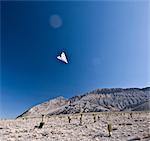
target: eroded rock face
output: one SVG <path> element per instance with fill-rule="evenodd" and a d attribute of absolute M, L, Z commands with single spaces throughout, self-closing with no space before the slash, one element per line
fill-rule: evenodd
<path fill-rule="evenodd" d="M 29 116 L 38 117 L 42 115 L 47 115 L 47 114 L 55 112 L 57 109 L 67 104 L 68 103 L 68 99 L 67 101 L 64 97 L 58 97 L 56 98 L 43 103 L 37 105 L 31 108 L 22 114 L 23 115 L 17 116 L 20 117 L 25 117 Z"/>
<path fill-rule="evenodd" d="M 150 110 L 150 100 L 149 102 L 150 94 L 150 87 L 149 87 L 141 89 L 137 88 L 132 88 L 124 89 L 120 88 L 104 89 L 98 89 L 87 93 L 83 95 L 73 97 L 69 99 L 65 99 L 64 97 L 58 97 L 54 99 L 48 101 L 35 106 L 31 108 L 18 117 L 22 117 L 31 116 L 35 117 L 43 115 L 48 115 L 67 114 L 83 112 L 92 112 L 113 111 L 130 111 L 135 110 L 133 111 L 144 110 Z"/>

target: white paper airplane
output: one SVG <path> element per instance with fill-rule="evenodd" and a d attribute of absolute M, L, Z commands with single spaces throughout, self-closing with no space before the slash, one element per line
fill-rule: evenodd
<path fill-rule="evenodd" d="M 64 52 L 62 52 L 60 56 L 57 56 L 57 60 L 58 59 L 62 61 L 67 64 L 68 62 L 66 56 Z"/>

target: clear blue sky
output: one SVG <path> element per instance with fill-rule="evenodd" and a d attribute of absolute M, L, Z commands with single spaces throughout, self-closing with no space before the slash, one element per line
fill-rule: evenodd
<path fill-rule="evenodd" d="M 150 45 L 148 39 L 148 32 L 149 26 L 148 22 L 150 15 L 148 12 L 148 1 L 140 2 L 131 1 L 117 2 L 110 1 L 104 2 L 33 2 L 1 2 L 1 73 L 1 92 L 0 97 L 1 101 L 0 110 L 0 118 L 14 118 L 32 106 L 58 96 L 63 96 L 67 98 L 98 88 L 125 87 L 142 87 L 149 86 L 150 82 L 148 79 L 148 52 Z M 53 28 L 49 23 L 50 17 L 55 14 L 60 16 L 62 20 L 62 25 L 58 28 Z M 57 60 L 56 57 L 61 51 L 65 51 L 69 60 L 69 64 L 64 64 Z"/>

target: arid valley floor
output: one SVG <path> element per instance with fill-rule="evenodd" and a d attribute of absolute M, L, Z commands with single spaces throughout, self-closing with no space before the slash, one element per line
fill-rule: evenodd
<path fill-rule="evenodd" d="M 41 121 L 41 118 L 20 118 L 13 120 L 0 120 L 0 141 L 131 141 L 135 140 L 148 141 L 150 140 L 150 127 L 149 129 L 150 121 L 150 114 L 147 112 L 133 112 L 132 114 L 123 112 L 119 112 L 121 113 L 95 113 L 93 116 L 93 113 L 83 114 L 82 117 L 82 125 L 80 125 L 80 119 L 81 115 L 79 114 L 69 115 L 60 115 L 56 116 L 44 117 L 44 126 L 40 129 L 34 127 L 39 125 Z M 108 138 L 108 133 L 107 126 L 110 122 L 112 126 L 112 136 Z M 69 124 L 68 117 L 68 116 L 72 119 L 71 120 Z M 96 122 L 94 122 L 94 117 L 96 117 Z"/>

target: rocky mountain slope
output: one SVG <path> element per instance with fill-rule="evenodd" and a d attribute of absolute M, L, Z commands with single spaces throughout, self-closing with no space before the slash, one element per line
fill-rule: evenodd
<path fill-rule="evenodd" d="M 94 112 L 115 111 L 133 111 L 146 110 L 150 110 L 150 87 L 147 87 L 142 89 L 136 88 L 129 88 L 125 89 L 119 88 L 115 88 L 107 89 L 109 88 L 103 89 L 97 89 L 95 90 L 82 95 L 73 97 L 69 99 L 65 99 L 64 97 L 58 97 L 54 99 L 48 101 L 35 106 L 31 108 L 19 116 L 17 117 L 35 117 L 43 115 L 50 115 L 63 114 L 67 114 L 83 112 Z"/>

